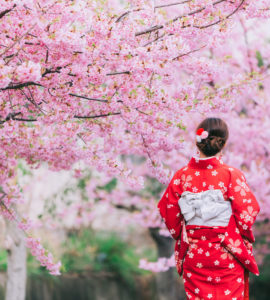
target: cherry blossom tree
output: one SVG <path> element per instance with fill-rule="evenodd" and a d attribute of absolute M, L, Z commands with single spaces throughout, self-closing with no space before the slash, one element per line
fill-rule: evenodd
<path fill-rule="evenodd" d="M 265 29 L 269 23 L 269 5 L 266 0 L 253 1 L 249 0 L 191 0 L 177 2 L 132 0 L 120 5 L 118 1 L 105 1 L 15 0 L 7 0 L 0 7 L 0 104 L 1 147 L 0 160 L 1 210 L 5 217 L 17 221 L 20 227 L 29 232 L 30 222 L 16 218 L 16 204 L 25 201 L 16 182 L 18 157 L 23 159 L 34 168 L 45 162 L 53 171 L 68 170 L 77 162 L 81 161 L 111 177 L 117 177 L 133 191 L 143 188 L 143 179 L 146 174 L 166 185 L 177 167 L 182 165 L 192 150 L 194 120 L 210 114 L 222 114 L 231 126 L 231 138 L 227 154 L 229 162 L 246 170 L 261 202 L 265 205 L 265 216 L 269 210 L 266 197 L 270 193 L 265 183 L 269 181 L 269 156 L 267 146 L 269 122 L 267 97 L 269 93 L 269 46 Z M 28 234 L 27 245 L 35 256 L 54 274 L 58 274 L 59 264 L 53 264 L 51 255 L 44 250 L 37 239 Z M 144 170 L 135 171 L 132 164 L 120 158 L 126 155 L 145 156 Z M 242 143 L 252 136 L 252 142 Z M 148 203 L 146 207 L 153 205 L 154 200 Z"/>

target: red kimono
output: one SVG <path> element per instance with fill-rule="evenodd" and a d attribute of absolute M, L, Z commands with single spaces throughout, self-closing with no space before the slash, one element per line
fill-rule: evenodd
<path fill-rule="evenodd" d="M 175 241 L 175 259 L 177 271 L 181 277 L 182 273 L 187 298 L 193 300 L 220 300 L 224 299 L 237 300 L 248 299 L 248 272 L 259 275 L 258 267 L 252 253 L 252 244 L 255 240 L 251 228 L 260 209 L 255 197 L 247 184 L 244 176 L 241 171 L 225 164 L 217 157 L 202 159 L 192 157 L 187 166 L 183 167 L 175 173 L 157 206 L 161 216 Z"/>

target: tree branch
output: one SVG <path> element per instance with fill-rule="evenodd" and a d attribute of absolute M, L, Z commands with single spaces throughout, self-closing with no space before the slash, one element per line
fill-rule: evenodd
<path fill-rule="evenodd" d="M 165 23 L 165 25 L 156 25 L 152 27 L 139 32 L 135 33 L 135 36 L 139 36 L 145 34 L 158 30 L 164 28 L 164 26 L 188 16 L 190 16 L 201 12 L 206 9 L 206 6 L 200 8 L 185 14 L 183 14 Z M 213 5 L 216 5 L 221 3 L 227 0 L 218 0 L 213 3 Z"/>
<path fill-rule="evenodd" d="M 46 54 L 45 61 L 46 65 L 48 63 L 49 53 L 48 49 L 47 51 L 46 49 Z"/>
<path fill-rule="evenodd" d="M 59 66 L 57 67 L 53 70 L 54 69 L 46 69 L 44 73 L 43 72 L 42 77 L 46 76 L 48 74 L 56 73 L 60 73 L 60 70 L 63 68 Z M 115 72 L 107 73 L 106 76 L 110 76 L 117 75 L 125 74 L 129 75 L 132 73 L 129 71 L 118 71 L 120 72 Z M 77 76 L 71 73 L 68 73 L 69 76 Z"/>
<path fill-rule="evenodd" d="M 12 112 L 14 113 L 9 113 L 6 117 L 5 119 L 1 120 L 0 119 L 0 124 L 2 124 L 10 120 L 25 121 L 29 122 L 36 121 L 38 120 L 36 119 L 31 119 L 19 118 L 15 117 L 22 114 L 21 112 Z"/>
<path fill-rule="evenodd" d="M 18 118 L 13 118 L 13 120 L 19 121 L 30 122 L 34 122 L 38 120 L 36 119 L 32 119 Z"/>
<path fill-rule="evenodd" d="M 190 0 L 184 0 L 186 1 L 182 1 L 168 4 L 160 5 L 154 7 L 155 9 L 160 8 L 168 7 L 178 5 L 184 4 L 192 1 Z"/>
<path fill-rule="evenodd" d="M 105 74 L 108 76 L 116 75 L 125 74 L 129 75 L 132 73 L 129 71 L 124 71 L 120 72 L 115 72 Z"/>
<path fill-rule="evenodd" d="M 121 21 L 121 19 L 128 15 L 131 11 L 128 11 L 119 16 L 115 22 L 117 23 Z"/>
<path fill-rule="evenodd" d="M 16 5 L 15 3 L 11 9 L 7 9 L 1 12 L 0 13 L 0 19 L 10 12 L 11 11 L 16 7 Z"/>
<path fill-rule="evenodd" d="M 143 45 L 143 47 L 145 47 L 153 43 L 162 38 L 167 34 L 163 33 L 162 35 L 158 36 L 153 40 L 150 41 Z"/>
<path fill-rule="evenodd" d="M 0 124 L 6 123 L 5 122 L 10 120 L 14 118 L 16 116 L 21 114 L 21 112 L 17 112 L 15 113 L 10 113 L 7 115 L 5 119 L 1 120 L 0 119 Z"/>
<path fill-rule="evenodd" d="M 178 2 L 177 2 L 165 5 L 159 5 L 154 7 L 154 9 L 160 8 L 173 6 L 183 4 L 190 2 L 192 1 L 190 0 L 186 0 Z M 125 12 L 117 18 L 115 22 L 117 23 L 121 21 L 124 17 L 128 15 L 132 12 L 136 12 L 142 10 L 141 8 L 137 8 L 139 9 L 131 10 Z"/>
<path fill-rule="evenodd" d="M 101 102 L 108 103 L 108 100 L 95 98 L 91 98 L 84 96 L 78 95 L 71 93 L 69 93 L 69 95 L 75 97 L 84 99 L 89 100 Z"/>
<path fill-rule="evenodd" d="M 44 77 L 48 74 L 56 73 L 60 73 L 60 71 L 62 67 L 59 67 L 59 66 L 54 69 L 56 70 L 48 69 L 46 67 L 46 69 L 42 75 L 42 77 Z M 47 54 L 46 56 L 46 60 L 48 58 Z M 48 53 L 48 52 L 49 51 L 45 52 Z"/>
<path fill-rule="evenodd" d="M 125 206 L 120 204 L 114 204 L 114 207 L 118 209 L 122 209 L 126 211 L 133 212 L 138 211 L 136 212 L 140 212 L 142 210 L 140 209 L 134 205 L 132 203 L 132 205 L 128 207 L 129 206 Z"/>
<path fill-rule="evenodd" d="M 144 137 L 143 134 L 140 134 L 142 139 L 145 150 L 149 159 L 150 159 L 152 166 L 155 166 L 155 163 L 152 159 L 150 154 L 148 150 L 148 146 L 147 145 Z"/>
<path fill-rule="evenodd" d="M 45 113 L 42 109 L 35 101 L 31 91 L 28 86 L 27 88 L 30 95 L 30 97 L 25 93 L 23 89 L 20 90 L 21 93 L 25 96 L 28 101 L 32 104 L 43 114 L 45 114 Z"/>
<path fill-rule="evenodd" d="M 82 119 L 86 119 L 95 118 L 104 117 L 114 115 L 119 115 L 122 113 L 120 112 L 114 112 L 116 113 L 111 113 L 98 115 L 90 116 L 81 116 L 75 115 L 74 118 Z"/>
<path fill-rule="evenodd" d="M 135 108 L 137 111 L 148 116 L 150 116 L 150 114 L 148 114 L 140 110 L 138 109 L 140 108 Z"/>
<path fill-rule="evenodd" d="M 179 55 L 176 57 L 171 60 L 176 60 L 182 57 L 198 51 L 207 46 L 205 45 L 197 49 L 189 51 L 189 52 Z"/>
<path fill-rule="evenodd" d="M 134 12 L 142 10 L 143 9 L 139 8 L 138 9 L 127 11 L 125 12 L 117 18 L 115 22 L 118 23 L 119 22 L 126 16 L 132 12 Z"/>
<path fill-rule="evenodd" d="M 6 53 L 12 48 L 26 36 L 36 25 L 36 23 L 30 27 L 27 31 L 28 32 L 26 32 L 16 40 L 13 43 L 13 44 L 6 48 L 4 52 L 0 54 L 0 58 L 1 57 Z"/>
<path fill-rule="evenodd" d="M 71 93 L 68 95 L 83 99 L 88 100 L 95 101 L 99 102 L 108 103 L 108 100 L 105 99 L 91 98 L 84 96 L 73 94 Z"/>
<path fill-rule="evenodd" d="M 242 20 L 241 21 L 241 17 L 240 20 L 239 20 L 243 30 L 244 34 L 244 39 L 246 47 L 247 54 L 249 67 L 250 69 L 250 73 L 254 72 L 253 71 L 253 67 L 251 61 L 251 53 L 249 48 L 249 44 L 248 40 L 247 31 Z"/>
<path fill-rule="evenodd" d="M 209 25 L 198 26 L 194 25 L 193 27 L 201 29 L 204 29 L 215 25 L 229 18 L 233 15 L 238 11 L 245 1 L 246 0 L 242 0 L 240 3 L 233 12 L 228 15 L 224 18 L 212 23 L 208 24 Z"/>
<path fill-rule="evenodd" d="M 68 95 L 73 96 L 78 98 L 82 98 L 83 99 L 95 101 L 107 103 L 110 101 L 106 99 L 91 98 L 84 96 L 79 95 L 71 93 Z M 124 102 L 121 100 L 117 100 L 117 102 Z"/>
<path fill-rule="evenodd" d="M 21 83 L 13 85 L 13 84 L 8 86 L 4 88 L 0 88 L 0 90 L 5 91 L 3 90 L 19 89 L 25 87 L 34 85 L 37 86 L 41 86 L 42 88 L 42 85 L 38 83 L 30 81 L 30 82 Z"/>

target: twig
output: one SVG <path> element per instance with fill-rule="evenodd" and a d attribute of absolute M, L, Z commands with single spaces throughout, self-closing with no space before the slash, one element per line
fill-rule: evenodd
<path fill-rule="evenodd" d="M 186 3 L 191 2 L 191 0 L 184 0 L 186 1 L 182 1 L 168 4 L 161 5 L 155 6 L 155 9 L 160 8 L 169 7 L 177 5 L 185 4 Z"/>
<path fill-rule="evenodd" d="M 119 22 L 126 16 L 132 12 L 136 12 L 142 10 L 141 8 L 137 8 L 139 9 L 130 10 L 125 12 L 117 18 L 115 22 L 118 23 Z"/>
<path fill-rule="evenodd" d="M 131 11 L 128 11 L 119 16 L 115 22 L 117 23 L 121 21 L 121 19 L 128 15 Z"/>
<path fill-rule="evenodd" d="M 150 115 L 142 111 L 137 108 L 135 108 L 137 111 L 148 116 L 150 116 Z"/>
<path fill-rule="evenodd" d="M 189 52 L 179 55 L 176 57 L 172 59 L 173 61 L 178 59 L 182 57 L 198 51 L 207 46 L 205 45 L 197 49 L 189 51 Z"/>
<path fill-rule="evenodd" d="M 145 47 L 162 38 L 167 34 L 163 33 L 162 35 L 156 37 L 154 40 L 150 41 L 143 45 L 143 47 Z"/>
<path fill-rule="evenodd" d="M 30 27 L 27 32 L 23 34 L 23 35 L 13 42 L 13 44 L 5 49 L 5 50 L 1 55 L 0 53 L 0 57 L 1 57 L 12 48 L 26 36 L 36 25 L 36 23 Z"/>
<path fill-rule="evenodd" d="M 150 154 L 147 148 L 149 147 L 147 146 L 144 138 L 142 134 L 140 134 L 142 138 L 144 147 L 148 157 L 150 160 L 152 165 L 153 165 L 154 167 L 155 163 L 152 159 Z"/>
<path fill-rule="evenodd" d="M 92 98 L 88 97 L 75 94 L 71 93 L 68 95 L 73 96 L 78 98 L 82 98 L 83 99 L 95 101 L 107 103 L 110 101 L 106 99 L 104 99 Z M 117 100 L 117 102 L 124 102 L 121 100 Z"/>
<path fill-rule="evenodd" d="M 74 118 L 83 119 L 89 119 L 94 118 L 105 117 L 115 115 L 119 115 L 122 113 L 120 112 L 114 112 L 116 113 L 111 113 L 98 115 L 90 116 L 83 116 L 75 115 Z"/>
<path fill-rule="evenodd" d="M 125 74 L 129 75 L 132 73 L 129 71 L 124 71 L 120 72 L 115 72 L 105 74 L 108 76 L 116 75 Z"/>
<path fill-rule="evenodd" d="M 183 14 L 165 23 L 165 25 L 156 25 L 152 27 L 139 32 L 135 33 L 135 36 L 139 36 L 145 34 L 158 30 L 164 28 L 164 26 L 188 16 L 190 16 L 198 13 L 201 12 L 206 9 L 206 6 L 200 8 L 185 14 Z M 225 1 L 227 0 L 219 0 L 215 2 L 214 1 L 213 5 L 216 5 Z"/>
<path fill-rule="evenodd" d="M 244 33 L 244 38 L 247 52 L 248 62 L 251 74 L 253 71 L 253 69 L 251 61 L 251 55 L 249 47 L 248 37 L 247 36 L 247 32 L 242 20 L 240 18 L 239 20 L 241 25 Z"/>
<path fill-rule="evenodd" d="M 46 50 L 46 54 L 45 61 L 46 65 L 48 62 L 49 52 L 50 51 Z"/>
<path fill-rule="evenodd" d="M 33 104 L 41 113 L 45 114 L 45 113 L 39 106 L 35 101 L 32 94 L 31 90 L 27 87 L 27 88 L 29 92 L 31 97 L 28 96 L 22 89 L 20 90 L 21 92 L 31 104 Z"/>
<path fill-rule="evenodd" d="M 80 133 L 77 134 L 77 135 L 84 143 L 85 145 L 86 143 L 84 139 L 83 139 Z"/>
<path fill-rule="evenodd" d="M 245 1 L 246 0 L 242 0 L 236 9 L 231 13 L 224 18 L 212 23 L 208 24 L 209 25 L 198 26 L 194 25 L 193 27 L 201 29 L 204 29 L 210 27 L 219 23 L 229 18 L 239 10 L 242 5 Z"/>
<path fill-rule="evenodd" d="M 60 70 L 63 68 L 59 66 L 54 69 L 55 70 L 50 69 L 46 69 L 44 73 L 43 72 L 42 77 L 46 76 L 47 74 L 56 73 L 60 73 Z M 120 72 L 115 72 L 107 73 L 106 76 L 110 76 L 117 75 L 125 74 L 129 75 L 132 73 L 129 71 L 118 71 Z M 75 74 L 69 73 L 67 74 L 70 76 L 76 76 Z"/>
<path fill-rule="evenodd" d="M 78 95 L 71 93 L 68 95 L 75 97 L 84 99 L 89 100 L 101 102 L 106 103 L 108 103 L 108 100 L 95 98 L 91 98 L 84 96 Z"/>
<path fill-rule="evenodd" d="M 14 209 L 12 210 L 8 207 L 7 206 L 4 202 L 3 200 L 5 196 L 6 196 L 8 195 L 4 192 L 2 192 L 3 196 L 0 199 L 0 208 L 1 206 L 3 210 L 4 208 L 10 215 L 11 218 L 12 216 L 12 220 L 18 223 L 22 222 L 23 220 L 21 216 L 19 215 L 18 214 Z M 27 231 L 22 227 L 20 227 L 25 234 L 27 235 Z"/>

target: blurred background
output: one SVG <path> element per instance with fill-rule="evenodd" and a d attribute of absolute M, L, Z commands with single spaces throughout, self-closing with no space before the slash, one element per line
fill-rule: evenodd
<path fill-rule="evenodd" d="M 160 226 L 155 227 L 155 222 L 159 218 L 154 205 L 149 205 L 150 199 L 158 199 L 165 186 L 161 184 L 154 178 L 146 178 L 146 186 L 137 195 L 128 190 L 115 178 L 110 178 L 103 174 L 80 166 L 81 172 L 75 175 L 70 171 L 52 172 L 45 165 L 36 170 L 31 170 L 24 162 L 19 163 L 19 181 L 27 202 L 18 208 L 21 214 L 29 212 L 35 229 L 35 234 L 41 238 L 44 246 L 51 251 L 56 259 L 60 259 L 62 264 L 60 277 L 50 275 L 29 252 L 27 256 L 27 286 L 26 299 L 50 300 L 113 299 L 158 299 L 185 299 L 183 283 L 176 271 L 173 260 L 169 269 L 163 266 L 152 267 L 152 271 L 139 267 L 142 259 L 155 263 L 159 257 L 169 257 L 173 256 L 174 240 L 164 232 L 160 235 Z M 251 299 L 268 299 L 270 274 L 269 269 L 269 254 L 264 255 L 264 260 L 259 258 L 263 255 L 258 253 L 261 275 L 258 277 L 251 275 L 251 281 L 250 291 Z M 1 243 L 0 260 L 1 281 L 0 290 L 0 299 L 4 299 L 9 248 L 12 241 L 9 235 L 8 224 L 1 218 L 1 226 L 0 239 Z M 256 232 L 260 233 L 268 227 L 268 220 L 256 223 Z M 260 235 L 256 243 L 268 245 L 267 239 Z M 138 159 L 132 158 L 138 168 L 144 162 L 144 158 Z M 138 201 L 139 197 L 147 202 Z"/>
<path fill-rule="evenodd" d="M 174 242 L 157 211 L 157 204 L 174 172 L 183 167 L 196 151 L 194 142 L 196 125 L 205 117 L 220 116 L 229 124 L 230 134 L 223 158 L 226 163 L 243 171 L 261 206 L 261 212 L 254 227 L 256 239 L 254 251 L 261 273 L 259 277 L 250 275 L 250 300 L 268 300 L 270 292 L 269 220 L 270 212 L 270 157 L 269 153 L 270 139 L 270 42 L 269 1 L 215 1 L 180 1 L 120 0 L 72 1 L 56 1 L 56 8 L 50 7 L 51 1 L 44 1 L 44 6 L 48 11 L 46 18 L 40 14 L 40 2 L 23 0 L 17 12 L 20 1 L 10 0 L 0 9 L 1 47 L 10 52 L 0 63 L 1 145 L 0 191 L 1 195 L 0 240 L 0 300 L 24 300 L 7 296 L 6 291 L 19 283 L 25 281 L 19 277 L 26 276 L 26 300 L 186 300 L 182 279 L 177 273 L 174 263 Z M 19 75 L 25 72 L 30 79 L 34 72 L 29 61 L 37 64 L 37 79 L 44 87 L 31 81 L 22 85 Z M 60 276 L 52 276 L 45 267 L 53 258 L 54 262 L 61 261 Z M 183 23 L 169 22 L 177 16 L 201 6 L 204 10 L 180 18 Z M 31 236 L 40 239 L 41 243 L 28 239 L 26 248 L 24 234 L 31 225 Z M 33 34 L 17 36 L 32 27 L 34 21 L 40 25 Z M 13 208 L 17 225 L 8 213 L 8 208 Z M 240 14 L 234 7 L 239 3 L 243 6 Z M 217 26 L 204 25 L 219 19 Z M 15 41 L 19 43 L 14 48 L 6 46 Z M 13 101 L 20 112 L 15 115 Z M 141 31 L 149 27 L 150 31 L 145 35 Z M 195 31 L 201 26 L 206 26 L 204 31 Z M 222 2 L 224 10 L 215 7 Z M 83 48 L 85 56 L 78 58 Z M 18 65 L 23 69 L 16 74 Z M 35 257 L 44 259 L 41 264 Z M 92 118 L 93 113 L 102 118 Z M 43 108 L 50 113 L 43 115 Z M 33 2 L 38 13 L 34 14 L 34 9 Z"/>

